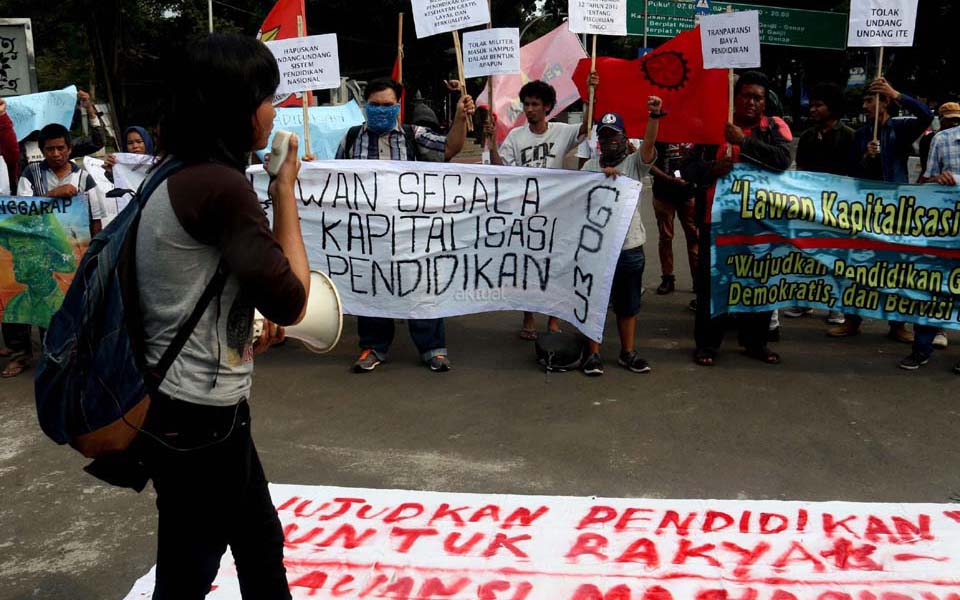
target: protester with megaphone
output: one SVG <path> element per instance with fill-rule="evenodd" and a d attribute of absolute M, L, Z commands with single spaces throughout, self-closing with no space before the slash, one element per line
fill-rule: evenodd
<path fill-rule="evenodd" d="M 287 157 L 268 188 L 273 201 L 273 232 L 244 171 L 250 151 L 266 146 L 274 120 L 273 98 L 279 82 L 278 65 L 269 50 L 258 40 L 232 35 L 212 35 L 191 46 L 168 81 L 172 94 L 162 120 L 161 161 L 182 161 L 184 166 L 160 183 L 144 207 L 136 241 L 136 271 L 144 323 L 146 365 L 156 365 L 190 314 L 201 309 L 202 315 L 155 392 L 138 443 L 145 467 L 156 488 L 159 523 L 155 600 L 201 598 L 208 593 L 228 544 L 235 557 L 243 598 L 290 599 L 283 562 L 283 534 L 251 436 L 249 406 L 254 354 L 284 337 L 279 325 L 294 325 L 303 318 L 310 287 L 309 267 L 299 225 L 294 186 L 299 168 L 296 137 L 289 142 Z M 255 308 L 267 318 L 258 343 L 250 343 Z M 197 505 L 220 505 L 217 511 L 196 511 Z"/>

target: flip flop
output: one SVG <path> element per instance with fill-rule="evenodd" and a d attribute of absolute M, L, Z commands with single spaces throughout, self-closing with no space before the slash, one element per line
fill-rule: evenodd
<path fill-rule="evenodd" d="M 535 329 L 529 328 L 522 328 L 519 332 L 519 337 L 526 341 L 535 341 L 538 339 L 538 335 Z"/>
<path fill-rule="evenodd" d="M 718 354 L 714 350 L 701 349 L 697 349 L 694 354 L 694 362 L 700 366 L 710 367 L 714 366 Z"/>
<path fill-rule="evenodd" d="M 781 358 L 779 354 L 770 350 L 770 349 L 766 347 L 751 349 L 744 350 L 744 355 L 748 357 L 765 363 L 771 365 L 777 365 L 781 363 Z"/>
<path fill-rule="evenodd" d="M 24 357 L 16 357 L 11 359 L 6 366 L 0 373 L 0 378 L 12 378 L 21 375 L 26 369 L 30 367 L 31 362 L 29 358 Z"/>

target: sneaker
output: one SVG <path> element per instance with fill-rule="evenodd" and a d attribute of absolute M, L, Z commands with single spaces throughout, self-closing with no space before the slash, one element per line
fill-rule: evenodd
<path fill-rule="evenodd" d="M 586 376 L 600 376 L 604 374 L 604 369 L 600 355 L 597 353 L 592 353 L 587 358 L 582 365 L 581 369 Z"/>
<path fill-rule="evenodd" d="M 438 355 L 431 358 L 428 362 L 429 369 L 433 372 L 447 372 L 451 370 L 452 366 L 448 358 L 442 355 Z"/>
<path fill-rule="evenodd" d="M 909 355 L 900 361 L 899 368 L 911 371 L 919 369 L 921 366 L 926 365 L 929 361 L 929 356 L 924 356 L 914 352 Z"/>
<path fill-rule="evenodd" d="M 846 321 L 841 325 L 828 329 L 826 335 L 830 337 L 848 337 L 855 336 L 860 334 L 860 326 Z"/>
<path fill-rule="evenodd" d="M 815 309 L 806 307 L 794 307 L 792 308 L 788 308 L 783 311 L 784 316 L 791 318 L 799 318 L 813 313 Z"/>
<path fill-rule="evenodd" d="M 948 339 L 943 332 L 938 332 L 934 338 L 932 344 L 934 348 L 943 350 L 947 348 L 949 344 Z"/>
<path fill-rule="evenodd" d="M 657 295 L 665 295 L 670 293 L 675 290 L 675 276 L 662 276 L 661 284 L 657 287 L 656 291 Z"/>
<path fill-rule="evenodd" d="M 697 312 L 698 308 L 697 298 L 694 298 L 694 299 L 690 301 L 688 305 L 688 309 L 693 312 Z"/>
<path fill-rule="evenodd" d="M 364 349 L 352 367 L 355 373 L 364 373 L 373 371 L 382 362 L 376 352 L 371 349 Z"/>
<path fill-rule="evenodd" d="M 833 325 L 842 325 L 846 322 L 844 314 L 841 312 L 831 311 L 826 319 L 826 323 Z"/>
<path fill-rule="evenodd" d="M 902 323 L 898 323 L 890 328 L 888 335 L 889 338 L 896 341 L 907 344 L 912 344 L 914 341 L 914 333 L 906 329 L 906 324 Z"/>
<path fill-rule="evenodd" d="M 651 368 L 647 361 L 639 357 L 638 353 L 635 350 L 630 352 L 622 352 L 619 357 L 618 364 L 635 373 L 647 373 L 651 371 Z"/>

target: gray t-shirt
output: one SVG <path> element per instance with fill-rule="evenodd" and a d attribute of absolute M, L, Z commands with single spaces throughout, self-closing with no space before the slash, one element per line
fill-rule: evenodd
<path fill-rule="evenodd" d="M 291 270 L 288 262 L 269 230 L 267 219 L 253 190 L 241 171 L 213 163 L 187 167 L 160 185 L 145 205 L 137 234 L 136 267 L 144 325 L 147 365 L 156 365 L 181 326 L 194 309 L 223 257 L 229 274 L 223 292 L 211 302 L 160 386 L 160 391 L 175 399 L 203 405 L 230 406 L 249 396 L 253 371 L 252 324 L 254 308 L 276 324 L 289 325 L 298 318 L 306 297 L 303 286 Z"/>
<path fill-rule="evenodd" d="M 656 156 L 649 164 L 642 162 L 641 153 L 637 151 L 629 155 L 615 167 L 621 175 L 637 180 L 642 183 L 656 161 Z M 624 242 L 623 251 L 644 245 L 646 239 L 645 229 L 642 222 L 640 198 L 643 198 L 641 193 Z M 582 171 L 602 172 L 598 158 L 592 158 L 583 165 Z"/>
<path fill-rule="evenodd" d="M 552 122 L 548 122 L 547 131 L 542 134 L 534 134 L 528 125 L 517 127 L 510 131 L 499 148 L 499 153 L 505 165 L 544 168 L 562 169 L 566 154 L 577 145 L 580 139 L 580 125 Z"/>

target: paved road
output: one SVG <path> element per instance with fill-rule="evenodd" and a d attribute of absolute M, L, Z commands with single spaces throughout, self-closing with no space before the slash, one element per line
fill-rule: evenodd
<path fill-rule="evenodd" d="M 744 358 L 729 346 L 717 367 L 705 370 L 690 363 L 692 315 L 685 307 L 690 298 L 688 274 L 681 275 L 681 291 L 663 299 L 652 294 L 660 275 L 653 245 L 648 245 L 648 296 L 640 318 L 638 347 L 654 366 L 651 375 L 634 375 L 609 364 L 606 376 L 591 380 L 575 372 L 546 377 L 535 368 L 532 347 L 516 338 L 519 314 L 496 313 L 448 320 L 448 338 L 455 370 L 436 375 L 419 366 L 407 335 L 399 336 L 393 360 L 370 375 L 356 377 L 347 372 L 355 351 L 355 325 L 348 320 L 345 339 L 332 355 L 317 357 L 291 343 L 258 359 L 253 395 L 254 433 L 269 477 L 275 482 L 452 491 L 669 498 L 723 498 L 946 502 L 960 494 L 960 451 L 956 442 L 960 419 L 955 392 L 960 380 L 948 370 L 960 352 L 941 352 L 924 371 L 910 374 L 894 368 L 909 348 L 884 339 L 882 324 L 868 323 L 863 336 L 850 340 L 827 340 L 821 320 L 809 318 L 786 322 L 782 366 L 769 367 Z M 30 379 L 0 382 L 0 600 L 27 598 L 86 600 L 120 599 L 154 561 L 156 515 L 152 496 L 103 486 L 80 470 L 84 462 L 76 453 L 48 442 L 36 428 Z M 648 229 L 655 240 L 652 211 L 646 205 Z M 608 340 L 616 340 L 612 323 L 608 323 Z M 615 359 L 615 343 L 606 356 Z"/>

